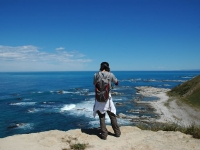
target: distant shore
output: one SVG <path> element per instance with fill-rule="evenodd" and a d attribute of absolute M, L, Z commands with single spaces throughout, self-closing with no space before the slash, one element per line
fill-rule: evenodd
<path fill-rule="evenodd" d="M 170 89 L 161 88 L 157 88 L 145 86 L 140 86 L 142 87 L 136 87 L 137 91 L 138 89 L 138 94 L 140 94 L 144 96 L 150 96 L 148 97 L 154 96 L 159 98 L 159 100 L 148 102 L 144 102 L 150 104 L 152 107 L 156 109 L 156 113 L 160 116 L 159 119 L 155 120 L 158 122 L 167 123 L 175 123 L 181 126 L 188 126 L 193 124 L 200 125 L 200 111 L 193 108 L 179 100 L 175 98 L 171 98 L 166 94 Z"/>

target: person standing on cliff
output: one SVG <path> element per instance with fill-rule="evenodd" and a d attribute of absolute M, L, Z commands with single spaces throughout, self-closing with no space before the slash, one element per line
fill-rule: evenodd
<path fill-rule="evenodd" d="M 116 137 L 120 137 L 121 133 L 120 129 L 117 122 L 116 115 L 116 109 L 114 104 L 110 93 L 109 92 L 109 97 L 107 101 L 105 102 L 99 102 L 95 97 L 95 102 L 93 110 L 93 114 L 95 118 L 97 112 L 100 121 L 101 133 L 101 138 L 106 141 L 108 133 L 105 122 L 105 113 L 107 112 L 111 121 L 111 124 L 114 131 Z M 110 72 L 109 63 L 107 62 L 102 62 L 100 66 L 100 71 L 94 74 L 94 78 L 93 83 L 96 87 L 96 84 L 99 76 L 109 76 L 110 82 L 109 84 L 111 88 L 111 82 L 112 82 L 116 85 L 118 85 L 118 81 L 114 74 Z"/>

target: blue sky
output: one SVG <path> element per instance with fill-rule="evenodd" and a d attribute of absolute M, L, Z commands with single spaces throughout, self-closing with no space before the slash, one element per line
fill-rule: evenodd
<path fill-rule="evenodd" d="M 111 70 L 177 70 L 200 69 L 200 0 L 0 0 L 0 71 L 58 71 L 99 70 L 99 66 L 102 61 L 106 61 L 110 63 Z"/>

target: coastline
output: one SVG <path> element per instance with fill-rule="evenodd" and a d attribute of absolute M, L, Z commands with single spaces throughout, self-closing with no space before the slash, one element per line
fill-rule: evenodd
<path fill-rule="evenodd" d="M 106 150 L 113 150 L 111 149 L 119 150 L 123 149 L 140 150 L 153 150 L 157 149 L 168 150 L 168 149 L 173 150 L 181 149 L 190 150 L 190 149 L 199 150 L 199 145 L 200 139 L 194 139 L 191 135 L 187 135 L 178 131 L 158 131 L 156 132 L 148 130 L 142 130 L 136 127 L 132 126 L 121 126 L 120 128 L 122 133 L 120 138 L 115 137 L 111 126 L 107 126 L 109 133 L 107 140 L 101 140 L 100 135 L 100 131 L 98 128 L 90 129 L 80 129 L 65 131 L 53 130 L 44 132 L 9 136 L 10 137 L 0 138 L 0 150 L 15 150 L 13 149 L 22 150 L 63 150 L 71 150 L 70 145 L 79 143 L 87 145 L 86 149 L 93 150 L 99 149 Z M 147 86 L 136 87 L 138 94 L 149 97 L 158 97 L 158 100 L 145 102 L 140 100 L 138 103 L 146 103 L 150 105 L 154 108 L 156 112 L 160 117 L 157 119 L 151 120 L 154 121 L 166 123 L 174 123 L 178 124 L 182 126 L 187 126 L 193 123 L 200 125 L 200 112 L 180 102 L 175 99 L 169 99 L 166 93 L 169 89 L 149 87 Z"/>
<path fill-rule="evenodd" d="M 171 98 L 166 94 L 170 89 L 161 88 L 157 88 L 145 86 L 140 86 L 142 87 L 136 87 L 137 91 L 138 89 L 138 94 L 140 94 L 144 96 L 148 96 L 150 97 L 154 96 L 159 98 L 158 100 L 149 102 L 144 102 L 146 103 L 153 107 L 156 111 L 155 111 L 160 117 L 154 121 L 165 123 L 174 123 L 179 125 L 185 127 L 189 126 L 193 124 L 198 125 L 200 125 L 200 111 L 190 106 L 175 98 Z"/>

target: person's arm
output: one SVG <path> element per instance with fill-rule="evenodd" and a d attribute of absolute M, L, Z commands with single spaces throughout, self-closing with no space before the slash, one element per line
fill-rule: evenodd
<path fill-rule="evenodd" d="M 112 72 L 111 77 L 112 75 L 111 82 L 112 82 L 116 85 L 118 85 L 118 81 L 114 74 Z"/>
<path fill-rule="evenodd" d="M 94 74 L 93 83 L 95 86 L 96 82 L 96 74 Z"/>

